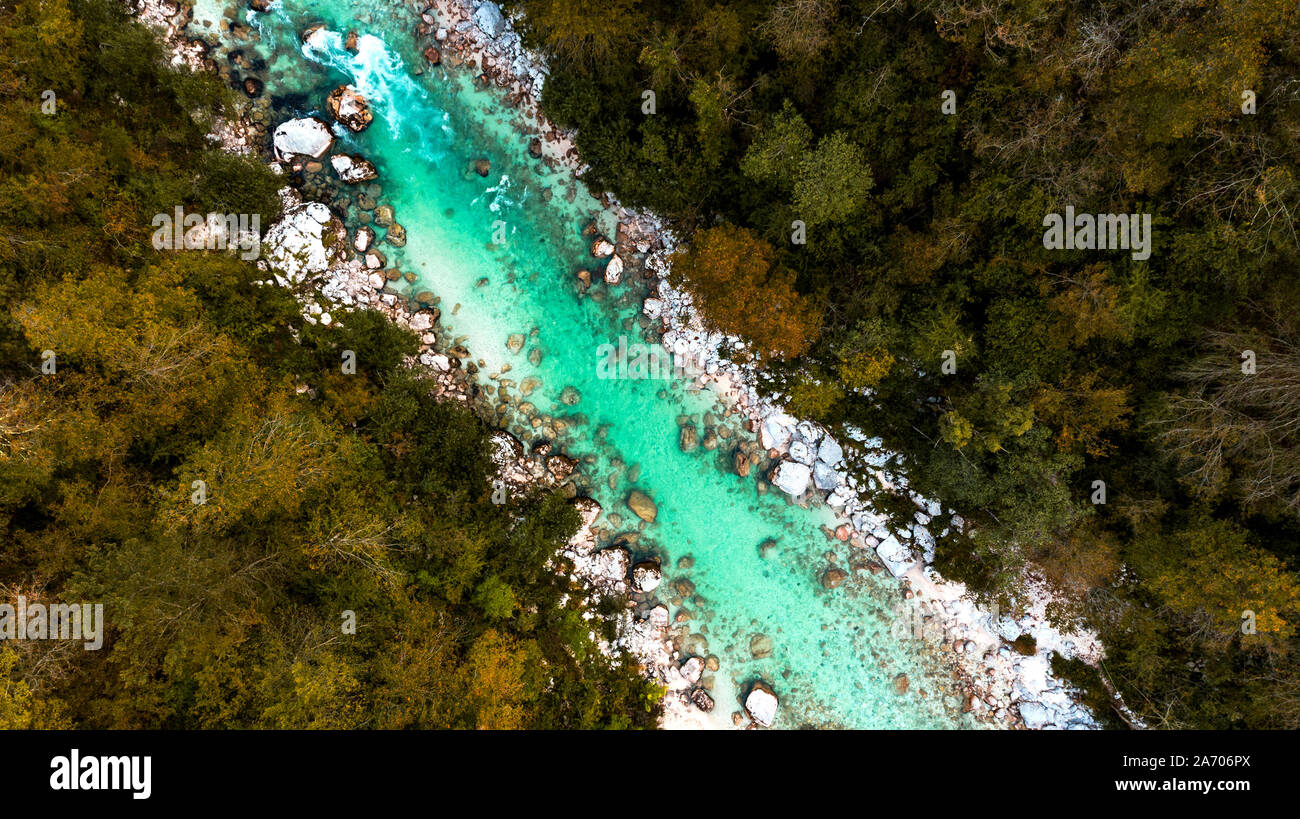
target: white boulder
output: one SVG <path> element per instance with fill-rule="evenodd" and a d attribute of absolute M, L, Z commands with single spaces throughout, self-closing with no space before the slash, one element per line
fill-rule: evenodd
<path fill-rule="evenodd" d="M 624 263 L 618 255 L 613 255 L 610 259 L 604 271 L 604 279 L 607 284 L 615 285 L 620 283 L 624 269 Z"/>
<path fill-rule="evenodd" d="M 378 178 L 378 172 L 373 163 L 366 159 L 347 154 L 336 154 L 330 157 L 330 163 L 338 176 L 344 183 L 353 184 L 372 180 Z"/>
<path fill-rule="evenodd" d="M 841 483 L 841 477 L 839 473 L 836 469 L 824 462 L 819 460 L 813 464 L 813 478 L 816 488 L 823 491 L 834 490 L 840 487 Z"/>
<path fill-rule="evenodd" d="M 340 243 L 339 231 L 346 231 L 323 203 L 309 202 L 294 207 L 268 231 L 265 240 L 268 247 L 267 261 L 272 269 L 277 272 L 276 279 L 283 285 L 297 283 L 326 271 L 335 259 L 335 249 Z"/>
<path fill-rule="evenodd" d="M 814 460 L 813 450 L 804 442 L 800 440 L 792 440 L 789 446 L 789 456 L 791 460 L 807 465 L 811 466 Z"/>
<path fill-rule="evenodd" d="M 643 592 L 651 592 L 659 586 L 662 580 L 662 574 L 658 565 L 652 562 L 646 561 L 635 565 L 632 570 L 632 583 L 634 591 Z"/>
<path fill-rule="evenodd" d="M 876 554 L 895 577 L 901 577 L 915 565 L 916 561 L 910 550 L 902 544 L 898 540 L 893 534 L 887 534 L 876 547 Z"/>
<path fill-rule="evenodd" d="M 1020 709 L 1021 716 L 1024 721 L 1027 728 L 1034 730 L 1040 729 L 1050 722 L 1050 716 L 1047 708 L 1043 705 L 1037 702 L 1020 702 Z"/>
<path fill-rule="evenodd" d="M 277 158 L 283 161 L 289 161 L 298 156 L 304 156 L 316 159 L 323 157 L 329 150 L 335 139 L 329 128 L 323 121 L 313 117 L 305 117 L 287 121 L 278 126 L 273 135 L 273 142 Z"/>
<path fill-rule="evenodd" d="M 774 723 L 779 702 L 777 697 L 773 691 L 767 684 L 760 681 L 755 683 L 745 701 L 745 707 L 746 711 L 754 722 L 763 727 L 769 727 Z"/>
<path fill-rule="evenodd" d="M 782 412 L 773 412 L 765 417 L 760 425 L 759 432 L 759 439 L 762 446 L 767 449 L 783 450 L 790 442 L 796 422 L 794 418 Z"/>
<path fill-rule="evenodd" d="M 817 459 L 832 467 L 836 466 L 843 460 L 843 451 L 840 445 L 830 435 L 826 435 L 822 440 L 817 451 Z"/>
<path fill-rule="evenodd" d="M 691 683 L 695 683 L 699 681 L 702 675 L 704 668 L 704 661 L 698 657 L 692 657 L 682 664 L 680 671 L 684 679 Z"/>
<path fill-rule="evenodd" d="M 811 479 L 811 471 L 808 466 L 797 462 L 782 461 L 773 472 L 771 478 L 771 483 L 788 494 L 796 497 L 803 494 L 806 490 Z"/>
<path fill-rule="evenodd" d="M 487 1 L 479 4 L 473 13 L 474 21 L 478 28 L 491 38 L 496 39 L 504 32 L 506 23 L 498 5 L 493 2 Z"/>

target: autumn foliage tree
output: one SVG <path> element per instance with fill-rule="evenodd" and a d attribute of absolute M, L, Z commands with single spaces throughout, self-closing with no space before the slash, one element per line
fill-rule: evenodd
<path fill-rule="evenodd" d="M 771 245 L 748 229 L 725 225 L 703 231 L 696 235 L 689 249 L 679 252 L 674 258 L 672 275 L 676 280 L 689 286 L 705 316 L 723 332 L 740 336 L 752 344 L 752 351 L 762 359 L 798 357 L 811 345 L 819 328 L 820 312 L 811 298 L 800 294 L 795 288 L 793 273 L 777 264 L 775 251 Z"/>

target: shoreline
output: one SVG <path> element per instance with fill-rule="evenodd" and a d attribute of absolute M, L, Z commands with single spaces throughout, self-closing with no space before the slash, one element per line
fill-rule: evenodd
<path fill-rule="evenodd" d="M 917 523 L 900 533 L 861 500 L 834 454 L 842 449 L 820 427 L 788 417 L 778 406 L 757 396 L 755 370 L 720 357 L 720 347 L 739 341 L 706 331 L 687 293 L 675 290 L 665 280 L 677 239 L 657 216 L 625 208 L 607 194 L 600 201 L 618 221 L 617 256 L 643 255 L 651 292 L 641 308 L 644 315 L 663 324 L 663 346 L 702 364 L 693 380 L 746 418 L 776 466 L 808 460 L 794 444 L 810 447 L 818 454 L 807 467 L 840 487 L 804 489 L 789 501 L 827 502 L 845 522 L 833 534 L 879 561 L 899 580 L 901 596 L 919 609 L 921 627 L 899 639 L 924 638 L 963 681 L 967 711 L 984 724 L 1002 727 L 1097 727 L 1094 719 L 1072 699 L 1072 692 L 1051 676 L 1049 658 L 1052 650 L 1096 664 L 1102 651 L 1093 634 L 1062 633 L 1049 624 L 1043 611 L 1051 599 L 1027 579 L 1032 610 L 1019 620 L 995 619 L 971 600 L 963 585 L 944 580 L 930 566 L 934 540 L 925 527 L 940 509 L 906 490 L 906 479 L 886 471 L 883 456 L 876 471 L 880 484 L 904 492 L 917 504 Z M 417 38 L 434 48 L 438 60 L 424 63 L 470 68 L 505 92 L 507 104 L 517 108 L 516 130 L 533 138 L 537 156 L 553 168 L 564 168 L 580 183 L 584 168 L 570 134 L 554 127 L 540 112 L 539 96 L 546 74 L 544 59 L 527 51 L 505 17 L 494 4 L 455 0 L 437 0 L 431 5 L 412 3 Z M 308 320 L 330 322 L 326 303 L 373 308 L 422 334 L 422 348 L 415 360 L 435 378 L 439 395 L 471 403 L 467 374 L 436 348 L 436 308 L 411 309 L 405 298 L 384 291 L 385 280 L 365 265 L 364 258 L 334 260 L 322 271 L 280 282 L 309 288 L 313 279 L 321 284 L 312 292 L 300 294 Z M 667 687 L 661 728 L 717 727 L 688 699 L 700 674 L 672 641 L 668 608 L 661 603 L 641 620 L 624 611 L 615 645 L 635 655 L 650 676 Z M 607 550 L 597 552 L 592 526 L 601 511 L 594 499 L 576 499 L 585 524 L 564 552 L 575 564 L 574 577 L 595 595 L 628 590 L 628 568 Z M 287 199 L 285 218 L 268 232 L 295 244 L 343 228 L 294 194 Z M 521 486 L 554 475 L 524 454 L 519 440 L 503 431 L 493 435 L 498 466 Z M 241 153 L 257 151 L 249 122 L 220 123 L 213 133 L 225 149 Z M 202 70 L 205 55 L 172 25 L 173 59 Z M 144 21 L 168 26 L 170 1 L 144 0 L 139 5 L 155 13 Z M 1007 645 L 1023 632 L 1034 635 L 1038 648 L 1032 656 L 1021 656 Z M 798 486 L 772 475 L 774 489 Z"/>

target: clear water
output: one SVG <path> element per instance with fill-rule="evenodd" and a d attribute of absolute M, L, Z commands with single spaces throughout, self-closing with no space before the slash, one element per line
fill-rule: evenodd
<path fill-rule="evenodd" d="M 610 532 L 635 531 L 639 522 L 622 501 L 634 486 L 653 496 L 660 510 L 656 523 L 644 527 L 638 548 L 656 548 L 667 574 L 659 596 L 667 601 L 673 579 L 687 576 L 696 586 L 689 623 L 722 665 L 713 677 L 714 721 L 728 726 L 749 681 L 767 679 L 782 700 L 776 727 L 940 728 L 972 726 L 952 692 L 952 682 L 920 643 L 891 636 L 889 626 L 901 595 L 896 580 L 860 572 L 834 592 L 820 587 L 828 550 L 846 567 L 851 546 L 828 540 L 821 527 L 832 522 L 829 510 L 792 506 L 780 492 L 758 493 L 754 476 L 744 480 L 723 467 L 728 446 L 685 454 L 678 449 L 679 415 L 692 414 L 702 435 L 701 415 L 718 409 L 711 393 L 697 393 L 671 381 L 603 380 L 597 377 L 597 347 L 624 334 L 637 341 L 633 318 L 640 302 L 631 285 L 614 288 L 602 303 L 577 296 L 574 270 L 593 264 L 581 228 L 595 216 L 609 236 L 614 221 L 567 173 L 547 171 L 527 155 L 528 138 L 515 130 L 517 112 L 503 103 L 501 91 L 474 89 L 469 70 L 412 72 L 424 64 L 412 31 L 418 18 L 410 6 L 373 0 L 279 0 L 266 15 L 240 11 L 240 19 L 253 20 L 261 39 L 252 49 L 269 62 L 266 93 L 302 102 L 277 117 L 321 113 L 329 89 L 348 81 L 370 99 L 375 123 L 360 135 L 343 135 L 336 149 L 359 152 L 380 167 L 381 202 L 392 204 L 409 240 L 402 252 L 382 244 L 391 265 L 420 275 L 415 290 L 428 289 L 440 296 L 444 326 L 486 364 L 479 378 L 510 364 L 509 379 L 540 378 L 543 385 L 527 398 L 542 412 L 573 421 L 559 440 L 570 455 L 595 457 L 586 467 Z M 324 54 L 303 47 L 300 33 L 316 22 L 336 32 Z M 749 638 L 760 632 L 772 638 L 773 655 L 753 660 Z M 357 56 L 342 49 L 342 33 L 362 32 Z M 529 337 L 523 353 L 510 354 L 505 341 L 514 332 Z M 565 386 L 576 387 L 582 398 L 574 407 L 558 402 Z M 476 158 L 491 159 L 491 175 L 479 178 L 470 166 Z M 506 246 L 491 244 L 497 220 L 505 221 Z M 911 690 L 896 694 L 893 679 L 905 672 Z M 220 14 L 221 4 L 206 0 L 199 13 Z M 757 546 L 770 538 L 779 545 L 761 557 Z M 528 363 L 533 346 L 544 353 L 538 367 Z M 694 566 L 679 570 L 675 562 L 690 554 Z M 627 479 L 632 467 L 640 468 L 634 485 Z M 549 185 L 554 195 L 549 203 L 540 194 Z"/>

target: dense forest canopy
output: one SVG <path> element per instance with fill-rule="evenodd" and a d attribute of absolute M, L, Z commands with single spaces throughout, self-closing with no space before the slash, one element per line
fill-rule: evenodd
<path fill-rule="evenodd" d="M 430 399 L 430 386 L 401 363 L 418 341 L 376 312 L 343 312 L 330 327 L 303 321 L 291 291 L 258 283 L 267 275 L 234 253 L 158 253 L 150 243 L 153 215 L 172 211 L 256 213 L 267 227 L 279 216 L 278 179 L 259 163 L 215 151 L 205 139 L 229 92 L 217 78 L 169 69 L 156 39 L 114 0 L 20 0 L 0 9 L 0 601 L 102 603 L 108 625 L 103 648 L 94 652 L 67 640 L 11 640 L 0 643 L 0 728 L 360 728 L 575 728 L 652 726 L 661 694 L 629 663 L 605 659 L 591 633 L 605 621 L 585 619 L 566 576 L 550 563 L 578 526 L 578 514 L 557 492 L 493 501 L 485 426 L 468 408 Z M 343 350 L 356 352 L 355 374 L 340 368 Z"/>
<path fill-rule="evenodd" d="M 576 127 L 588 182 L 670 216 L 694 242 L 679 258 L 678 275 L 694 285 L 714 326 L 755 339 L 792 411 L 839 429 L 866 430 L 904 458 L 913 486 L 969 519 L 973 536 L 948 536 L 938 550 L 939 568 L 994 598 L 1013 602 L 1030 569 L 1062 592 L 1062 618 L 1078 618 L 1099 629 L 1110 653 L 1101 670 L 1138 714 L 1153 726 L 1300 728 L 1298 539 L 1300 535 L 1300 341 L 1296 217 L 1300 210 L 1300 8 L 1291 0 L 1170 0 L 1075 3 L 1032 0 L 746 0 L 739 2 L 518 0 L 529 38 L 552 57 L 544 107 L 561 125 Z M 1068 207 L 1079 213 L 1150 215 L 1151 253 L 1046 248 L 1043 219 Z"/>

